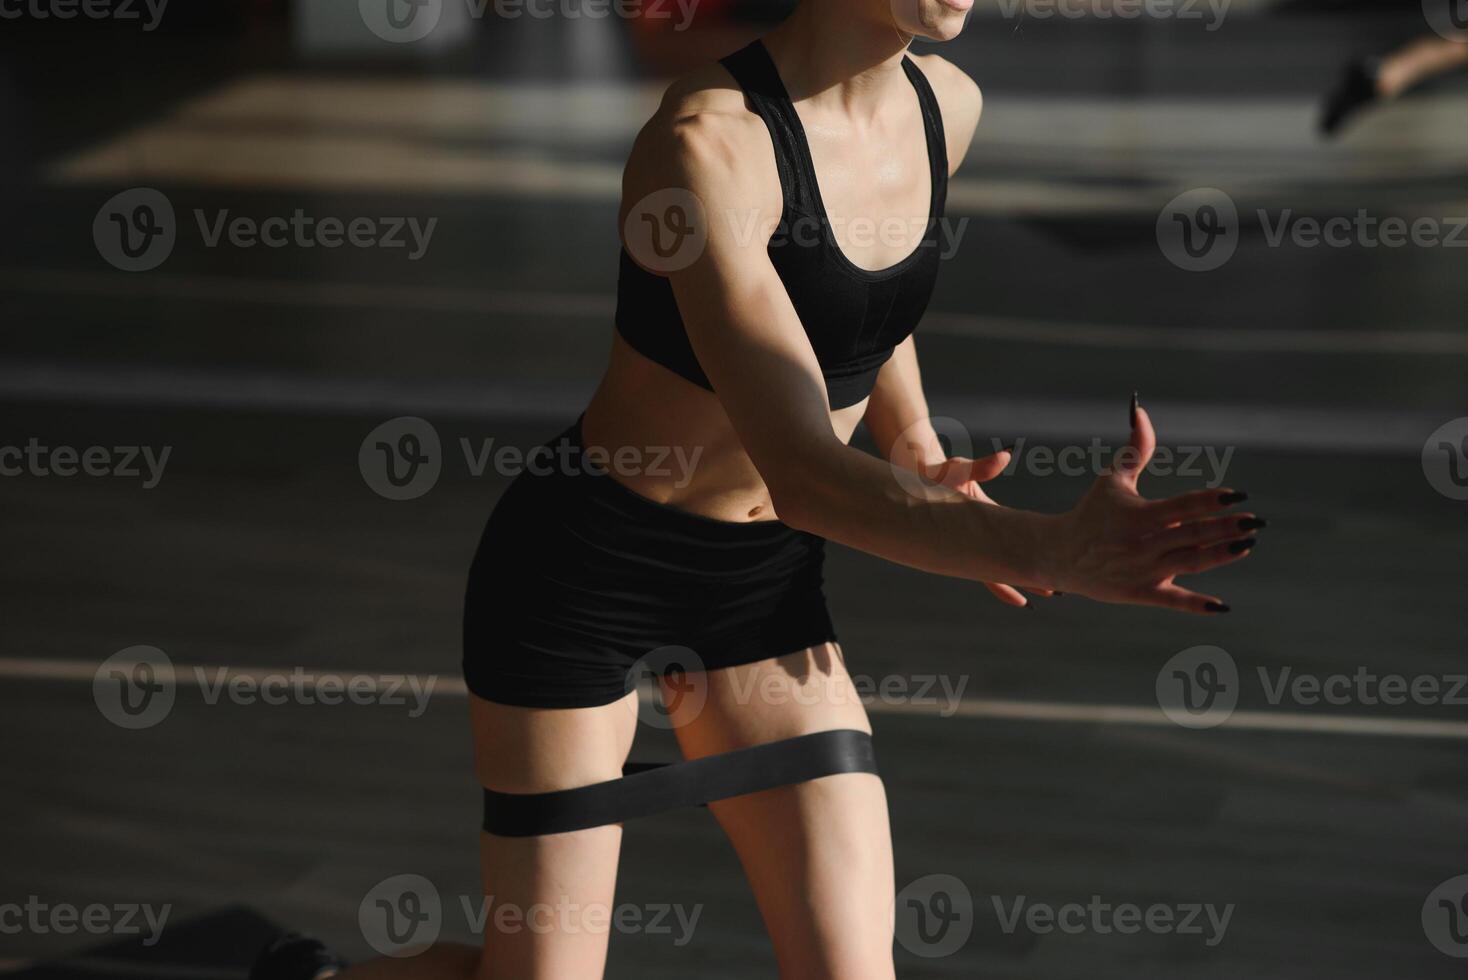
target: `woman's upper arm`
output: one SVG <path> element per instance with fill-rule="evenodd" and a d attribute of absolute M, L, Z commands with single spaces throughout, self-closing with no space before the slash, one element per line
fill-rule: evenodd
<path fill-rule="evenodd" d="M 783 200 L 770 142 L 762 121 L 743 110 L 742 97 L 736 111 L 681 111 L 667 105 L 639 139 L 624 180 L 624 197 L 630 221 L 661 222 L 667 215 L 636 213 L 646 196 L 671 187 L 686 191 L 701 213 L 691 217 L 706 230 L 706 241 L 697 254 L 678 261 L 683 267 L 667 272 L 691 345 L 744 446 L 770 490 L 776 511 L 797 508 L 801 487 L 825 454 L 842 447 L 833 430 L 822 370 L 796 312 L 767 252 L 769 233 L 779 219 Z"/>

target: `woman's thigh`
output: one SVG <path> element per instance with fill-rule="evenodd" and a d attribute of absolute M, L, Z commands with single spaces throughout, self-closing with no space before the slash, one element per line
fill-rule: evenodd
<path fill-rule="evenodd" d="M 481 866 L 485 896 L 484 951 L 478 975 L 481 980 L 595 980 L 603 975 L 608 941 L 608 911 L 613 903 L 622 830 L 619 824 L 570 833 L 522 838 L 481 835 Z M 611 704 L 597 708 L 533 709 L 501 705 L 470 696 L 477 776 L 483 786 L 502 792 L 539 794 L 619 778 L 636 730 L 636 693 Z"/>
<path fill-rule="evenodd" d="M 886 797 L 879 777 L 852 772 L 718 802 L 710 806 L 737 851 L 771 937 L 782 977 L 804 980 L 889 980 L 893 977 L 892 944 L 893 861 Z M 851 729 L 870 731 L 868 719 L 836 645 L 829 644 L 754 664 L 686 676 L 664 687 L 665 700 L 684 755 L 690 759 L 826 730 Z"/>

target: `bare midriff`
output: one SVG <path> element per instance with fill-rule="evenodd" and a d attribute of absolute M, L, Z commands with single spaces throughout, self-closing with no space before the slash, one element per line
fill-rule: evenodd
<path fill-rule="evenodd" d="M 608 368 L 587 409 L 581 426 L 584 446 L 605 452 L 613 478 L 644 498 L 717 520 L 739 523 L 778 519 L 763 479 L 738 438 L 717 396 L 639 354 L 614 333 Z M 833 431 L 844 442 L 849 442 L 866 409 L 866 400 L 831 413 Z"/>

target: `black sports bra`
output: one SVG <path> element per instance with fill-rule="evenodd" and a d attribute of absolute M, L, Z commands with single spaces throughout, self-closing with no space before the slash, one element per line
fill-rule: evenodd
<path fill-rule="evenodd" d="M 919 247 L 898 263 L 883 270 L 866 271 L 850 262 L 839 248 L 824 207 L 804 129 L 764 43 L 757 41 L 721 61 L 770 130 L 783 194 L 783 214 L 767 251 L 790 297 L 822 368 L 831 408 L 854 406 L 872 393 L 877 373 L 896 347 L 914 331 L 931 297 L 940 261 L 939 221 L 943 217 L 948 179 L 946 143 L 939 106 L 926 77 L 910 58 L 903 58 L 904 71 L 916 91 L 924 121 L 932 190 L 926 229 Z M 690 345 L 669 280 L 640 267 L 622 248 L 615 324 L 620 335 L 633 349 L 697 385 L 713 390 Z"/>

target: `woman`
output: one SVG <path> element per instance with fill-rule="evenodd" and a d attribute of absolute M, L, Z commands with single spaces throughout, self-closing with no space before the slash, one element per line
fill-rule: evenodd
<path fill-rule="evenodd" d="M 911 334 L 933 290 L 946 185 L 980 121 L 980 90 L 939 56 L 907 57 L 911 38 L 950 39 L 960 32 L 971 0 L 807 0 L 759 43 L 674 84 L 637 141 L 625 173 L 622 227 L 627 231 L 611 363 L 582 420 L 554 443 L 542 476 L 521 476 L 495 507 L 470 576 L 464 652 L 480 781 L 499 793 L 537 794 L 618 779 L 634 738 L 637 696 L 627 678 L 639 656 L 670 644 L 691 649 L 707 669 L 686 679 L 695 691 L 668 709 L 685 757 L 695 758 L 833 729 L 871 730 L 851 686 L 820 589 L 823 538 L 920 569 L 987 583 L 1006 603 L 1026 605 L 1019 589 L 1217 614 L 1227 606 L 1174 584 L 1171 577 L 1237 561 L 1250 545 L 1251 515 L 1220 513 L 1243 495 L 1209 490 L 1159 502 L 1139 497 L 1135 480 L 1155 445 L 1148 415 L 1133 402 L 1131 449 L 1071 512 L 1053 517 L 995 506 L 977 486 L 1007 465 L 1008 452 L 980 460 L 946 459 L 928 418 Z M 762 913 L 783 978 L 881 980 L 894 977 L 891 928 L 894 874 L 884 787 L 872 773 L 847 773 L 717 802 L 711 810 L 735 846 Z M 483 886 L 499 906 L 592 908 L 612 905 L 622 827 L 611 825 L 545 837 L 481 837 Z M 572 929 L 489 931 L 483 952 L 441 946 L 408 960 L 366 964 L 343 973 L 349 980 L 468 977 L 522 980 L 601 977 L 608 929 L 572 924 Z M 847 445 L 862 420 L 892 462 L 960 492 L 895 478 L 893 466 Z M 627 462 L 658 460 L 664 465 L 611 465 L 611 476 L 586 473 L 590 450 Z M 667 459 L 697 460 L 689 479 Z M 797 696 L 748 698 L 776 688 Z"/>

